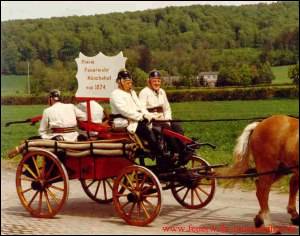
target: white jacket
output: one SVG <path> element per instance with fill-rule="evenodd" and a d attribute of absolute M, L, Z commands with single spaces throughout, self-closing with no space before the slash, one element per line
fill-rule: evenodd
<path fill-rule="evenodd" d="M 139 94 L 139 98 L 143 106 L 145 106 L 147 109 L 157 107 L 162 107 L 163 109 L 163 113 L 156 112 L 152 113 L 156 119 L 160 119 L 171 120 L 172 118 L 171 109 L 165 92 L 161 87 L 158 92 L 155 91 L 148 87 L 146 87 L 141 90 Z"/>
<path fill-rule="evenodd" d="M 51 106 L 45 109 L 43 113 L 41 122 L 40 123 L 39 133 L 43 139 L 50 139 L 57 135 L 62 135 L 66 141 L 76 141 L 79 132 L 76 131 L 68 133 L 53 133 L 51 129 L 54 128 L 60 128 L 75 127 L 77 126 L 77 122 L 76 118 L 83 119 L 85 118 L 85 113 L 80 110 L 72 104 L 65 104 L 60 102 L 56 102 Z"/>
<path fill-rule="evenodd" d="M 117 124 L 123 122 L 124 125 L 125 126 L 121 125 L 122 127 L 127 126 L 127 130 L 132 133 L 134 133 L 135 132 L 139 121 L 143 120 L 143 115 L 145 114 L 149 114 L 149 112 L 143 107 L 138 98 L 135 91 L 131 90 L 130 92 L 127 92 L 123 90 L 118 88 L 113 91 L 111 95 L 110 103 L 111 109 L 111 113 L 114 115 L 119 114 L 127 118 L 128 119 L 120 118 L 116 118 L 114 119 L 114 123 L 115 127 L 121 127 Z"/>
<path fill-rule="evenodd" d="M 91 121 L 94 123 L 102 123 L 103 117 L 104 116 L 103 107 L 97 102 L 93 100 L 90 101 L 91 117 Z M 86 116 L 86 118 L 82 120 L 87 121 L 87 102 L 82 102 L 78 104 L 77 107 L 84 112 L 85 112 Z"/>

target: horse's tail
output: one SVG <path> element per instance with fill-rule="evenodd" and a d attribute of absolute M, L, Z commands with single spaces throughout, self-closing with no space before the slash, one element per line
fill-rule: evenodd
<path fill-rule="evenodd" d="M 259 123 L 260 122 L 254 122 L 245 127 L 245 128 L 242 133 L 237 140 L 237 143 L 234 149 L 233 155 L 234 159 L 234 164 L 228 168 L 215 172 L 220 176 L 233 176 L 245 173 L 248 170 L 249 166 L 250 155 L 249 148 L 249 139 L 253 131 Z"/>

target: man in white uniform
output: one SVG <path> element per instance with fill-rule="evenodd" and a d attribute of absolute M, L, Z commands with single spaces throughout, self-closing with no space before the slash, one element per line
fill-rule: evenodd
<path fill-rule="evenodd" d="M 77 122 L 76 118 L 80 119 L 84 119 L 86 115 L 73 104 L 65 104 L 61 102 L 60 90 L 55 89 L 50 91 L 48 99 L 48 103 L 49 107 L 44 110 L 40 124 L 39 131 L 40 136 L 35 136 L 28 139 L 32 139 L 31 140 L 40 138 L 45 139 L 50 139 L 60 141 L 76 141 L 78 136 L 78 132 L 76 130 Z M 65 153 L 62 151 L 58 151 L 56 154 L 60 160 L 64 163 L 65 157 Z M 28 164 L 30 169 L 34 170 L 34 164 L 32 159 L 28 159 L 26 164 Z M 51 170 L 50 176 L 57 176 L 59 170 L 55 167 Z M 22 173 L 28 177 L 32 177 L 31 173 L 27 169 Z M 46 158 L 46 168 L 49 169 L 51 165 L 51 161 Z"/>
<path fill-rule="evenodd" d="M 161 76 L 158 70 L 153 70 L 149 73 L 149 77 L 147 82 L 148 86 L 142 89 L 139 94 L 139 98 L 142 104 L 146 107 L 149 112 L 153 114 L 156 120 L 172 120 L 172 114 L 171 110 L 170 105 L 167 98 L 166 93 L 161 87 Z M 173 130 L 178 133 L 183 134 L 183 129 L 178 123 L 174 122 L 168 123 L 170 122 L 158 123 L 154 123 L 153 125 L 164 127 Z M 177 139 L 173 138 L 167 138 L 167 142 L 168 141 L 171 148 L 174 152 L 178 153 L 184 149 L 184 145 Z"/>
<path fill-rule="evenodd" d="M 90 100 L 91 120 L 92 123 L 98 124 L 102 124 L 106 117 L 103 107 L 97 102 L 94 100 Z M 87 139 L 87 135 L 91 141 L 92 138 L 93 139 L 97 139 L 98 134 L 99 133 L 95 131 L 91 131 L 89 132 L 81 132 L 83 133 L 78 136 L 78 141 L 84 141 Z M 87 107 L 87 102 L 82 102 L 78 104 L 77 107 L 78 108 L 85 113 L 85 117 L 83 120 L 83 121 L 87 121 L 88 120 Z"/>
<path fill-rule="evenodd" d="M 49 139 L 71 141 L 77 141 L 78 132 L 76 130 L 77 123 L 77 119 L 85 119 L 86 115 L 73 104 L 65 104 L 61 102 L 60 91 L 55 89 L 50 92 L 48 100 L 49 107 L 44 110 L 40 124 L 39 133 L 42 139 Z"/>
<path fill-rule="evenodd" d="M 103 122 L 104 116 L 104 110 L 102 106 L 97 102 L 95 100 L 91 100 L 90 102 L 91 116 L 91 120 L 93 123 L 100 124 Z M 82 120 L 87 121 L 87 102 L 82 102 L 80 103 L 76 106 L 86 114 L 86 118 Z"/>
<path fill-rule="evenodd" d="M 145 120 L 149 122 L 154 118 L 145 108 L 140 102 L 134 90 L 132 90 L 132 79 L 129 72 L 126 70 L 121 70 L 118 74 L 117 80 L 118 88 L 113 91 L 111 95 L 110 103 L 111 107 L 111 116 L 113 119 L 113 126 L 117 128 L 120 127 L 126 127 L 129 133 L 136 133 L 139 137 L 148 142 L 151 151 L 156 155 L 162 155 L 162 151 L 156 141 L 156 139 L 151 129 L 143 121 Z"/>
<path fill-rule="evenodd" d="M 156 120 L 171 120 L 172 118 L 171 109 L 165 91 L 160 87 L 161 85 L 161 79 L 160 74 L 157 70 L 150 72 L 148 82 L 148 86 L 142 89 L 139 94 L 139 98 L 141 102 L 147 109 L 147 110 L 153 114 Z"/>

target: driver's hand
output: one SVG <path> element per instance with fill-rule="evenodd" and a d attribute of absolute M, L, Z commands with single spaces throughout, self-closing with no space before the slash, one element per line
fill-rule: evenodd
<path fill-rule="evenodd" d="M 147 113 L 143 115 L 143 117 L 146 121 L 147 120 L 148 123 L 150 123 L 153 119 L 154 118 L 152 114 L 148 113 Z"/>
<path fill-rule="evenodd" d="M 159 114 L 155 116 L 155 119 L 158 120 L 164 120 L 164 115 L 163 114 Z"/>

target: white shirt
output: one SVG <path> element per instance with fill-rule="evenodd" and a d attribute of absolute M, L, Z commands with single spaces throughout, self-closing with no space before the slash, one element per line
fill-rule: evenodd
<path fill-rule="evenodd" d="M 91 115 L 91 121 L 94 123 L 102 123 L 103 117 L 104 116 L 103 107 L 97 102 L 93 100 L 90 101 Z M 84 112 L 85 112 L 86 116 L 86 117 L 82 120 L 87 121 L 87 102 L 82 102 L 77 105 L 78 108 Z"/>
<path fill-rule="evenodd" d="M 76 141 L 79 132 L 76 131 L 68 133 L 53 133 L 51 129 L 54 128 L 60 128 L 75 127 L 77 126 L 77 122 L 76 118 L 83 119 L 86 117 L 85 113 L 80 110 L 72 104 L 65 104 L 60 102 L 56 102 L 51 106 L 45 109 L 43 113 L 41 122 L 40 123 L 39 133 L 43 139 L 50 139 L 57 135 L 62 135 L 66 141 Z"/>
<path fill-rule="evenodd" d="M 171 120 L 172 118 L 170 105 L 167 98 L 165 91 L 161 88 L 156 92 L 150 88 L 149 87 L 145 87 L 145 88 L 141 90 L 139 94 L 139 98 L 143 106 L 145 106 L 147 109 L 157 107 L 162 107 L 163 109 L 163 113 L 156 112 L 152 113 L 156 119 L 160 119 Z"/>
<path fill-rule="evenodd" d="M 132 133 L 134 133 L 135 132 L 139 121 L 143 119 L 143 115 L 148 113 L 148 111 L 143 107 L 138 98 L 135 91 L 131 90 L 130 92 L 127 92 L 123 90 L 118 88 L 113 91 L 111 95 L 110 103 L 111 109 L 112 114 L 120 114 L 125 117 L 129 119 L 127 120 L 123 118 L 115 118 L 114 120 L 114 124 L 117 128 L 118 127 L 118 123 L 122 123 L 122 121 L 124 121 L 128 131 Z M 127 121 L 128 123 L 126 124 Z"/>

